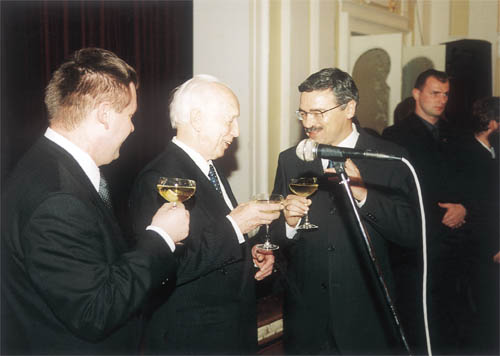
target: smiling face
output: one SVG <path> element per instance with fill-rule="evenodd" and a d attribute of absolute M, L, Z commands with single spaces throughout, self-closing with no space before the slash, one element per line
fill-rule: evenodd
<path fill-rule="evenodd" d="M 105 143 L 109 148 L 110 157 L 108 158 L 106 164 L 118 158 L 120 149 L 123 143 L 126 139 L 134 130 L 134 126 L 132 122 L 132 119 L 137 109 L 137 98 L 135 86 L 131 83 L 129 86 L 130 100 L 126 107 L 119 112 L 110 106 L 107 115 L 110 116 L 108 123 L 109 123 L 109 134 L 107 142 Z"/>
<path fill-rule="evenodd" d="M 356 104 L 352 99 L 349 103 L 340 106 L 321 115 L 316 119 L 311 115 L 307 115 L 307 117 L 301 121 L 307 136 L 316 142 L 321 144 L 336 145 L 345 139 L 352 131 L 352 117 L 354 116 Z M 337 101 L 333 92 L 330 88 L 326 90 L 317 90 L 309 92 L 302 92 L 300 98 L 300 105 L 299 110 L 307 112 L 323 112 L 337 106 Z"/>
<path fill-rule="evenodd" d="M 198 135 L 199 143 L 198 150 L 203 157 L 207 160 L 213 160 L 222 157 L 235 138 L 239 136 L 239 129 L 238 118 L 240 114 L 239 103 L 236 97 L 229 88 L 217 83 L 213 83 L 205 94 L 206 100 L 206 105 L 199 110 L 199 126 Z"/>
<path fill-rule="evenodd" d="M 415 113 L 430 123 L 435 124 L 443 113 L 447 104 L 449 92 L 449 81 L 442 82 L 436 78 L 431 76 L 432 77 L 428 77 L 422 89 L 414 88 L 412 93 L 416 102 Z"/>

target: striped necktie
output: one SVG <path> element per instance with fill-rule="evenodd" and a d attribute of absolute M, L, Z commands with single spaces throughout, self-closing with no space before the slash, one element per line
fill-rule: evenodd
<path fill-rule="evenodd" d="M 99 185 L 99 192 L 98 192 L 101 198 L 107 207 L 111 210 L 113 209 L 112 202 L 108 185 L 106 180 L 102 174 L 103 173 L 101 173 Z"/>
<path fill-rule="evenodd" d="M 215 189 L 222 195 L 222 191 L 220 185 L 214 166 L 211 163 L 209 166 L 209 173 L 208 175 L 211 182 Z"/>

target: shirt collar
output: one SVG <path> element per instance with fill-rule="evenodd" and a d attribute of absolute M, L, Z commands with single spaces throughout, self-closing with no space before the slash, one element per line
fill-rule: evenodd
<path fill-rule="evenodd" d="M 477 142 L 479 142 L 484 148 L 490 152 L 492 159 L 495 159 L 496 157 L 496 153 L 494 147 L 489 147 L 480 140 L 476 138 L 475 138 Z"/>
<path fill-rule="evenodd" d="M 181 141 L 176 137 L 176 136 L 172 138 L 172 142 L 182 149 L 195 163 L 208 178 L 209 169 L 209 165 L 213 163 L 212 162 L 211 160 L 207 161 L 203 158 L 201 154 L 187 145 Z"/>
<path fill-rule="evenodd" d="M 436 124 L 433 124 L 429 122 L 421 117 L 419 115 L 415 114 L 421 121 L 424 125 L 431 133 L 435 140 L 438 140 L 439 138 L 439 121 L 440 123 L 439 119 Z"/>
<path fill-rule="evenodd" d="M 44 135 L 48 139 L 55 143 L 69 153 L 77 162 L 90 180 L 96 191 L 99 191 L 100 173 L 99 169 L 89 154 L 84 151 L 72 142 L 66 138 L 49 127 L 48 127 Z"/>
<path fill-rule="evenodd" d="M 352 124 L 352 132 L 342 141 L 337 145 L 336 144 L 337 147 L 350 148 L 355 148 L 355 146 L 358 140 L 360 134 L 359 133 L 355 124 L 353 122 Z M 322 163 L 323 167 L 324 168 L 328 167 L 329 160 L 327 159 L 322 159 Z"/>

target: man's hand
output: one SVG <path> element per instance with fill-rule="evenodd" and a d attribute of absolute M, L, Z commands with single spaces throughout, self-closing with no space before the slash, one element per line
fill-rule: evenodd
<path fill-rule="evenodd" d="M 359 170 L 350 158 L 345 161 L 345 171 L 348 176 L 350 181 L 350 185 L 353 196 L 356 200 L 360 202 L 366 199 L 367 195 L 367 190 L 364 185 L 364 183 Z M 332 168 L 325 169 L 325 173 L 336 173 L 336 169 Z"/>
<path fill-rule="evenodd" d="M 190 215 L 183 204 L 177 201 L 177 206 L 173 208 L 173 203 L 166 203 L 161 207 L 158 210 L 152 219 L 151 225 L 157 226 L 165 231 L 175 243 L 185 239 L 189 233 L 189 227 Z"/>
<path fill-rule="evenodd" d="M 312 202 L 311 200 L 306 198 L 291 194 L 287 196 L 283 204 L 284 206 L 284 216 L 287 223 L 290 227 L 295 227 L 303 216 L 307 213 Z"/>
<path fill-rule="evenodd" d="M 467 212 L 464 206 L 460 204 L 448 203 L 438 203 L 439 206 L 447 210 L 443 217 L 442 222 L 445 225 L 453 229 L 456 229 L 462 226 L 465 222 L 465 217 Z"/>
<path fill-rule="evenodd" d="M 255 280 L 261 280 L 267 277 L 272 274 L 275 258 L 272 251 L 263 251 L 258 249 L 257 246 L 253 246 L 252 251 L 252 255 L 254 264 L 260 269 L 255 275 Z"/>
<path fill-rule="evenodd" d="M 271 222 L 279 217 L 282 207 L 282 203 L 276 203 L 262 204 L 254 201 L 250 201 L 239 205 L 229 214 L 238 226 L 243 234 L 245 234 L 264 224 L 270 224 Z"/>
<path fill-rule="evenodd" d="M 493 261 L 496 263 L 500 264 L 500 251 L 493 256 Z"/>

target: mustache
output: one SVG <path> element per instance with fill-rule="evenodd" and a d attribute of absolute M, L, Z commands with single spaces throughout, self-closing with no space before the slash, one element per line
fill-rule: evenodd
<path fill-rule="evenodd" d="M 304 128 L 305 133 L 310 133 L 312 132 L 321 130 L 323 128 L 314 126 L 309 128 Z"/>

